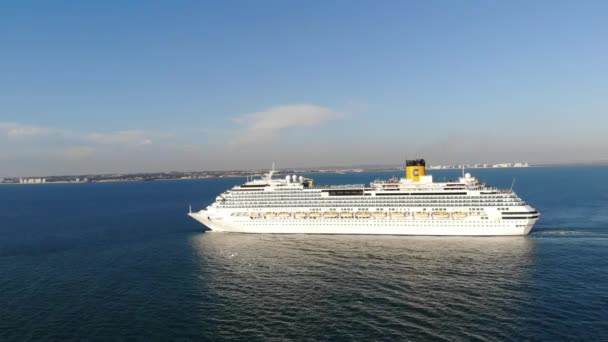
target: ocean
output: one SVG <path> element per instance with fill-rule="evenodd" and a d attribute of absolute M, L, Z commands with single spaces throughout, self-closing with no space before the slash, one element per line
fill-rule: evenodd
<path fill-rule="evenodd" d="M 470 170 L 473 175 L 492 185 L 509 188 L 515 178 L 515 192 L 543 214 L 529 237 L 452 237 L 261 235 L 204 233 L 203 226 L 186 216 L 190 203 L 197 210 L 211 203 L 219 193 L 245 179 L 222 179 L 113 183 L 20 185 L 0 185 L 0 341 L 266 341 L 305 340 L 313 341 L 474 340 L 484 341 L 559 340 L 608 341 L 608 166 Z M 392 172 L 311 175 L 321 184 L 364 183 L 402 173 Z M 431 171 L 436 180 L 457 177 L 460 171 Z"/>

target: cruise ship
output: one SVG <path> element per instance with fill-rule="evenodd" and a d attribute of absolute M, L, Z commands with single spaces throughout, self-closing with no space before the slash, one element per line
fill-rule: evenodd
<path fill-rule="evenodd" d="M 510 189 L 499 189 L 485 185 L 465 171 L 458 180 L 434 183 L 432 175 L 426 173 L 424 159 L 406 161 L 405 177 L 374 181 L 366 185 L 315 186 L 314 179 L 290 174 L 280 178 L 274 178 L 274 169 L 264 176 L 234 187 L 219 195 L 213 204 L 197 212 L 190 211 L 189 215 L 213 231 L 251 233 L 346 234 L 423 235 L 488 236 L 528 235 L 541 214 L 528 205 Z"/>

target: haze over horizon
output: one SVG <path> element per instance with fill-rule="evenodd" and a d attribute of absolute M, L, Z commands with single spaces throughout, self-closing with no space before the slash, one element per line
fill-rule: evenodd
<path fill-rule="evenodd" d="M 14 1 L 0 4 L 0 177 L 184 170 L 262 169 L 276 161 L 280 167 L 342 166 L 401 163 L 407 156 L 423 157 L 431 164 L 524 161 L 535 163 L 608 161 L 608 20 L 608 1 L 483 2 L 367 1 L 256 2 L 142 1 L 66 2 Z"/>

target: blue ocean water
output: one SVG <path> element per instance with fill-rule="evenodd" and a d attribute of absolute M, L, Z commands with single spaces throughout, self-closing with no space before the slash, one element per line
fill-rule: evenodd
<path fill-rule="evenodd" d="M 203 233 L 202 226 L 185 215 L 190 202 L 195 209 L 206 206 L 222 191 L 244 179 L 222 179 L 93 184 L 0 185 L 0 341 L 211 340 L 469 340 L 496 341 L 513 340 L 608 340 L 608 167 L 575 167 L 473 170 L 473 175 L 494 186 L 509 187 L 515 177 L 517 193 L 543 214 L 531 236 L 498 238 L 358 236 L 272 235 Z M 363 183 L 401 173 L 397 171 L 377 173 L 325 174 L 313 175 L 320 184 Z M 460 171 L 434 171 L 435 179 L 456 177 Z"/>

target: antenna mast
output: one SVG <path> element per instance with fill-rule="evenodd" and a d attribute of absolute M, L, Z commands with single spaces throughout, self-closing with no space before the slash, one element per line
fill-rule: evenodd
<path fill-rule="evenodd" d="M 516 178 L 514 177 L 510 190 L 511 191 L 512 191 L 514 186 L 516 182 Z"/>
<path fill-rule="evenodd" d="M 272 180 L 272 178 L 275 172 L 275 164 L 273 161 L 272 166 L 272 168 L 268 174 L 263 178 L 264 180 L 268 181 Z"/>

